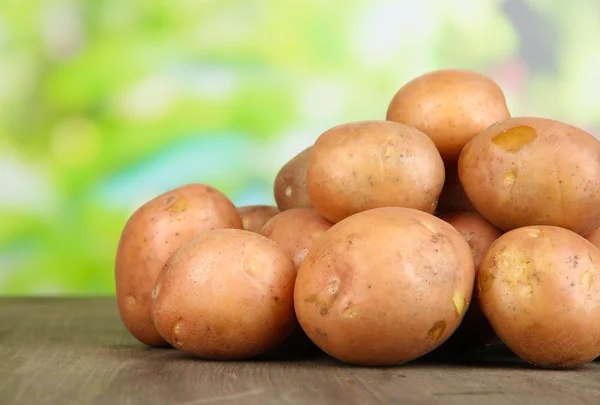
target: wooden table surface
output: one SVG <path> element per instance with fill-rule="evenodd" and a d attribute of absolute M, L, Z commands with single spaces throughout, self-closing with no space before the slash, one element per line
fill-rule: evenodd
<path fill-rule="evenodd" d="M 171 349 L 151 349 L 140 344 L 130 336 L 120 321 L 114 299 L 20 299 L 2 298 L 0 302 L 0 405 L 73 404 L 189 405 L 220 404 L 268 405 L 273 404 L 465 404 L 489 405 L 494 404 L 600 404 L 600 362 L 575 371 L 540 370 L 528 366 L 503 350 L 456 360 L 430 358 L 393 368 L 368 368 L 347 366 L 323 355 L 295 359 L 289 354 L 273 354 L 262 359 L 244 362 L 217 362 L 194 359 Z"/>

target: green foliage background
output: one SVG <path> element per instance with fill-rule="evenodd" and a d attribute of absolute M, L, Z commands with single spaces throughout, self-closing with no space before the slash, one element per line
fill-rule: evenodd
<path fill-rule="evenodd" d="M 287 2 L 278 0 L 127 0 L 1 0 L 0 5 L 0 295 L 113 294 L 114 254 L 122 226 L 133 210 L 147 200 L 171 188 L 190 182 L 208 183 L 224 191 L 236 204 L 273 203 L 272 182 L 279 167 L 331 126 L 347 121 L 384 118 L 388 101 L 403 83 L 429 70 L 452 67 L 474 69 L 494 77 L 504 87 L 513 115 L 539 115 L 564 120 L 595 133 L 600 126 L 597 91 L 600 56 L 600 1 L 563 2 L 546 0 L 420 0 L 364 0 Z"/>

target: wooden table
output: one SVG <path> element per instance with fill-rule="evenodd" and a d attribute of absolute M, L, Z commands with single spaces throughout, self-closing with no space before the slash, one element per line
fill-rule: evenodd
<path fill-rule="evenodd" d="M 458 405 L 519 404 L 600 404 L 600 362 L 575 371 L 555 371 L 534 369 L 502 351 L 454 361 L 430 358 L 394 368 L 366 368 L 347 366 L 323 355 L 294 359 L 290 355 L 274 354 L 259 360 L 244 362 L 216 362 L 194 359 L 170 349 L 150 349 L 140 344 L 129 335 L 119 319 L 114 299 L 5 299 L 0 299 L 0 405 L 73 404 L 191 405 L 214 404 L 274 405 L 285 404 L 454 404 Z"/>

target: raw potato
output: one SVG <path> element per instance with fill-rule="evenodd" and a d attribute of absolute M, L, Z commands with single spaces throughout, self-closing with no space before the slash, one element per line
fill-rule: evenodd
<path fill-rule="evenodd" d="M 592 243 L 592 244 L 598 248 L 600 248 L 600 228 L 596 228 L 596 229 L 587 235 L 586 234 L 586 239 Z"/>
<path fill-rule="evenodd" d="M 469 244 L 473 258 L 476 275 L 486 252 L 495 240 L 499 238 L 502 234 L 500 230 L 496 228 L 476 213 L 459 213 L 451 215 L 443 216 L 441 218 L 456 228 Z M 475 289 L 471 304 L 461 324 L 454 335 L 449 339 L 446 345 L 453 349 L 457 347 L 464 349 L 470 349 L 490 344 L 497 339 L 491 326 L 483 314 L 477 302 L 477 290 Z"/>
<path fill-rule="evenodd" d="M 248 206 L 237 207 L 238 212 L 242 220 L 243 225 L 243 229 L 251 232 L 258 233 L 262 227 L 267 221 L 280 212 L 277 207 L 266 205 L 250 205 Z"/>
<path fill-rule="evenodd" d="M 590 362 L 600 354 L 600 251 L 581 236 L 562 228 L 550 226 L 531 226 L 510 231 L 496 240 L 486 254 L 479 270 L 478 281 L 479 298 L 481 307 L 499 337 L 514 353 L 534 365 L 551 368 L 574 368 Z"/>
<path fill-rule="evenodd" d="M 600 225 L 600 142 L 584 131 L 564 123 L 548 119 L 523 117 L 509 119 L 492 126 L 468 143 L 461 154 L 459 164 L 459 178 L 469 199 L 478 212 L 494 225 L 505 231 L 529 225 L 552 225 L 566 228 L 583 235 L 587 234 Z"/>
<path fill-rule="evenodd" d="M 281 168 L 276 177 L 274 184 L 274 195 L 278 208 L 282 211 L 293 208 L 309 208 L 313 206 L 306 190 L 306 181 L 308 162 L 311 153 L 312 147 L 309 147 L 293 158 Z"/>
<path fill-rule="evenodd" d="M 146 203 L 133 213 L 124 227 L 116 253 L 115 277 L 118 308 L 123 321 L 130 332 L 142 343 L 153 346 L 167 345 L 165 341 L 156 330 L 152 322 L 151 311 L 151 293 L 159 273 L 168 258 L 185 240 L 198 233 L 219 228 L 242 228 L 242 223 L 234 205 L 226 196 L 214 188 L 200 184 L 190 184 L 175 189 L 161 195 Z"/>
<path fill-rule="evenodd" d="M 502 235 L 502 231 L 495 227 L 478 214 L 469 212 L 465 212 L 442 216 L 441 219 L 447 222 L 457 229 L 459 233 L 463 236 L 470 246 L 475 267 L 476 273 L 480 265 L 486 252 L 494 241 Z"/>
<path fill-rule="evenodd" d="M 457 165 L 445 165 L 445 182 L 439 198 L 436 213 L 438 216 L 462 212 L 475 212 L 475 210 L 465 193 L 458 176 L 458 169 Z"/>
<path fill-rule="evenodd" d="M 460 153 L 465 144 L 493 123 L 510 117 L 504 94 L 496 82 L 482 74 L 466 70 L 438 70 L 418 77 L 404 85 L 394 96 L 387 110 L 387 120 L 404 123 L 416 127 L 431 137 L 445 162 L 451 164 L 457 161 Z"/>
<path fill-rule="evenodd" d="M 353 214 L 374 208 L 392 206 L 412 208 L 431 213 L 435 211 L 438 199 L 444 183 L 444 168 L 442 160 L 432 141 L 420 131 L 407 125 L 385 121 L 364 121 L 340 125 L 326 131 L 317 140 L 311 152 L 307 176 L 307 189 L 314 206 L 323 216 L 333 222 L 337 222 Z"/>
<path fill-rule="evenodd" d="M 189 240 L 174 253 L 159 276 L 153 294 L 153 318 L 157 329 L 168 342 L 180 351 L 205 358 L 224 360 L 252 358 L 273 348 L 285 340 L 291 333 L 295 325 L 295 317 L 293 305 L 293 291 L 296 274 L 292 261 L 276 243 L 263 236 L 243 230 L 226 229 L 204 233 Z"/>
<path fill-rule="evenodd" d="M 390 207 L 370 210 L 355 215 L 336 224 L 315 242 L 301 266 L 297 276 L 294 299 L 297 317 L 306 334 L 323 350 L 335 358 L 348 363 L 378 366 L 400 364 L 416 359 L 441 345 L 457 328 L 470 302 L 474 283 L 474 267 L 470 249 L 466 241 L 451 225 L 427 213 L 407 208 Z"/>
<path fill-rule="evenodd" d="M 293 208 L 282 212 L 271 219 L 261 229 L 260 233 L 276 242 L 293 260 L 296 270 L 298 270 L 308 251 L 316 239 L 332 226 L 333 224 L 322 216 L 314 208 Z M 296 320 L 296 326 L 292 334 L 280 347 L 280 349 L 298 355 L 305 355 L 317 352 L 320 352 L 314 344 L 306 335 Z"/>
<path fill-rule="evenodd" d="M 285 211 L 277 215 L 268 221 L 259 233 L 277 242 L 292 259 L 296 268 L 299 268 L 314 241 L 332 226 L 333 224 L 325 218 L 314 209 L 308 208 L 298 208 Z"/>

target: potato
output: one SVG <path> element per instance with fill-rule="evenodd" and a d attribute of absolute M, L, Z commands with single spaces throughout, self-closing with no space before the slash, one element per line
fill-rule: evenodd
<path fill-rule="evenodd" d="M 276 242 L 293 260 L 296 270 L 298 270 L 308 251 L 316 239 L 333 225 L 332 223 L 320 215 L 315 209 L 309 208 L 293 208 L 282 212 L 271 219 L 261 229 L 260 233 Z M 303 331 L 299 324 L 296 321 L 296 327 L 293 333 L 280 347 L 281 351 L 285 350 L 288 353 L 304 355 L 319 351 L 316 347 Z"/>
<path fill-rule="evenodd" d="M 437 216 L 461 212 L 475 212 L 475 209 L 467 197 L 461 184 L 458 175 L 458 169 L 457 165 L 445 165 L 445 180 L 443 188 L 440 195 L 436 211 Z"/>
<path fill-rule="evenodd" d="M 165 341 L 156 330 L 152 322 L 151 311 L 151 293 L 159 273 L 169 256 L 188 238 L 198 233 L 219 228 L 242 228 L 242 223 L 234 205 L 225 195 L 210 186 L 199 184 L 188 184 L 165 193 L 146 203 L 133 213 L 123 229 L 116 254 L 115 274 L 117 302 L 121 318 L 131 334 L 141 342 L 153 346 L 167 345 Z"/>
<path fill-rule="evenodd" d="M 416 127 L 431 137 L 445 162 L 449 164 L 456 163 L 462 149 L 466 143 L 493 123 L 510 117 L 504 94 L 496 82 L 482 74 L 466 70 L 438 70 L 420 76 L 405 84 L 394 96 L 388 108 L 386 120 L 404 123 Z"/>
<path fill-rule="evenodd" d="M 525 360 L 537 366 L 552 368 L 574 368 L 590 362 L 600 354 L 600 282 L 600 251 L 582 237 L 568 230 L 552 226 L 529 226 L 507 232 L 493 243 L 483 259 L 478 276 L 478 293 L 481 307 L 497 334 L 510 350 Z"/>
<path fill-rule="evenodd" d="M 277 244 L 266 237 L 243 230 L 227 229 L 203 233 L 190 239 L 179 248 L 168 261 L 158 278 L 153 293 L 153 319 L 158 332 L 173 346 L 183 352 L 205 358 L 222 360 L 252 358 L 277 346 L 291 334 L 295 324 L 295 317 L 293 305 L 293 290 L 296 274 L 293 262 Z"/>
<path fill-rule="evenodd" d="M 260 231 L 261 234 L 271 239 L 280 245 L 292 259 L 298 270 L 307 253 L 314 241 L 333 225 L 331 222 L 326 219 L 314 209 L 308 208 L 295 208 L 283 212 L 270 219 L 263 227 Z"/>
<path fill-rule="evenodd" d="M 313 206 L 308 195 L 306 188 L 306 181 L 308 162 L 311 153 L 312 147 L 309 147 L 293 158 L 281 168 L 276 177 L 274 184 L 274 195 L 278 208 L 282 211 L 293 208 L 309 208 Z"/>
<path fill-rule="evenodd" d="M 360 365 L 384 366 L 405 363 L 426 354 L 443 343 L 457 328 L 470 301 L 474 283 L 474 267 L 469 246 L 463 237 L 449 224 L 429 214 L 417 210 L 397 207 L 374 209 L 356 214 L 336 224 L 315 241 L 299 270 L 294 293 L 296 314 L 303 329 L 316 345 L 332 356 L 344 362 Z"/>
<path fill-rule="evenodd" d="M 457 229 L 460 234 L 464 237 L 470 246 L 476 273 L 487 250 L 495 240 L 499 238 L 503 233 L 478 214 L 469 212 L 464 212 L 443 216 L 440 218 L 447 222 Z"/>
<path fill-rule="evenodd" d="M 457 214 L 442 216 L 441 218 L 456 228 L 465 239 L 470 246 L 475 268 L 476 275 L 480 265 L 486 252 L 495 240 L 499 238 L 502 234 L 500 230 L 496 228 L 476 213 L 455 213 Z M 495 335 L 491 326 L 483 314 L 477 302 L 477 294 L 475 289 L 470 306 L 461 324 L 455 333 L 451 337 L 446 345 L 453 348 L 458 347 L 465 349 L 470 349 L 492 343 L 496 340 Z"/>
<path fill-rule="evenodd" d="M 509 119 L 493 125 L 466 145 L 459 159 L 459 178 L 469 199 L 477 211 L 495 226 L 505 231 L 531 225 L 551 225 L 566 228 L 583 235 L 587 234 L 600 225 L 600 142 L 584 131 L 564 123 L 549 119 L 520 117 Z"/>
<path fill-rule="evenodd" d="M 280 212 L 277 207 L 266 205 L 249 205 L 240 207 L 237 210 L 242 220 L 243 225 L 243 229 L 247 230 L 251 232 L 258 233 L 262 227 L 267 221 Z"/>
<path fill-rule="evenodd" d="M 598 248 L 600 248 L 600 227 L 598 228 L 597 228 L 593 231 L 591 233 L 587 234 L 585 238 Z"/>
<path fill-rule="evenodd" d="M 325 131 L 317 140 L 310 155 L 307 177 L 307 189 L 313 205 L 324 217 L 333 222 L 337 222 L 353 214 L 374 208 L 392 206 L 412 208 L 431 213 L 435 211 L 439 195 L 444 183 L 444 168 L 442 160 L 432 141 L 420 131 L 407 125 L 385 121 L 364 121 L 340 125 Z"/>

